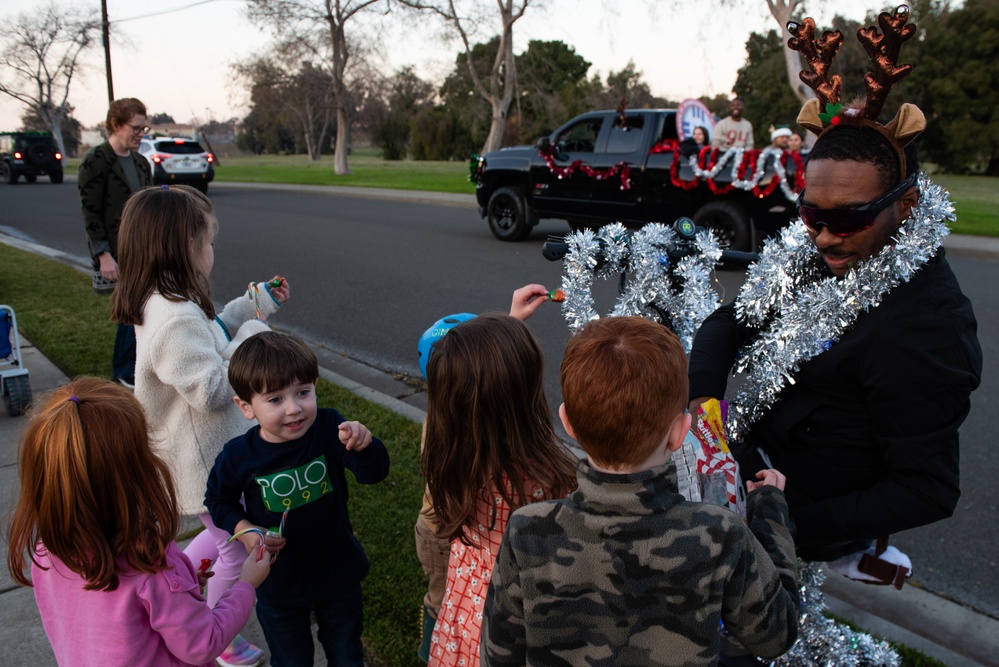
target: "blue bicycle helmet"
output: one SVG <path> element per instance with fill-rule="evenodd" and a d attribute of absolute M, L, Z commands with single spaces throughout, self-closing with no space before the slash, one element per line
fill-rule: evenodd
<path fill-rule="evenodd" d="M 469 313 L 459 313 L 443 317 L 436 322 L 421 335 L 418 344 L 418 348 L 419 366 L 425 378 L 427 377 L 427 365 L 432 351 L 433 345 L 445 335 L 452 328 L 458 324 L 476 317 L 476 315 Z"/>

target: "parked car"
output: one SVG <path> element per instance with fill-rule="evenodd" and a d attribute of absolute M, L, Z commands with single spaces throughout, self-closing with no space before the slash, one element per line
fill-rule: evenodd
<path fill-rule="evenodd" d="M 141 139 L 139 151 L 149 162 L 152 169 L 154 184 L 185 184 L 195 187 L 204 193 L 208 193 L 208 184 L 214 179 L 214 156 L 205 150 L 196 140 L 186 137 L 150 137 Z"/>
<path fill-rule="evenodd" d="M 62 156 L 51 133 L 47 132 L 9 132 L 0 134 L 0 177 L 9 184 L 16 184 L 22 175 L 26 182 L 34 183 L 39 175 L 48 175 L 50 182 L 56 184 L 63 182 L 63 171 Z"/>
<path fill-rule="evenodd" d="M 651 222 L 670 223 L 680 217 L 691 217 L 698 226 L 713 228 L 724 247 L 742 251 L 752 251 L 763 238 L 796 217 L 794 201 L 802 185 L 800 157 L 770 149 L 726 155 L 709 149 L 700 157 L 702 174 L 696 174 L 688 159 L 680 158 L 676 110 L 667 109 L 641 109 L 626 111 L 594 111 L 576 117 L 533 146 L 509 147 L 474 157 L 470 166 L 480 212 L 497 238 L 507 241 L 522 241 L 541 218 L 565 218 L 573 229 L 597 227 L 617 220 L 632 228 Z M 739 170 L 741 184 L 733 183 L 733 166 Z"/>

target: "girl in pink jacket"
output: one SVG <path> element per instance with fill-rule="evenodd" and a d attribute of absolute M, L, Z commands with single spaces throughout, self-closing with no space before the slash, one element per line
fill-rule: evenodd
<path fill-rule="evenodd" d="M 20 496 L 9 531 L 8 569 L 16 583 L 33 587 L 43 625 L 59 664 L 102 667 L 126 666 L 211 665 L 248 620 L 255 600 L 255 589 L 269 573 L 270 559 L 250 556 L 244 563 L 238 582 L 211 609 L 199 592 L 208 575 L 200 575 L 174 541 L 179 522 L 173 481 L 165 464 L 151 451 L 143 409 L 129 391 L 107 381 L 82 377 L 55 391 L 30 422 L 20 449 Z M 25 575 L 25 554 L 31 562 L 31 579 Z"/>

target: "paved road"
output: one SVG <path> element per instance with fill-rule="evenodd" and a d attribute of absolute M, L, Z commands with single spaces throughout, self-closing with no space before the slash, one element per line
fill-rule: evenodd
<path fill-rule="evenodd" d="M 213 277 L 217 299 L 241 292 L 249 280 L 261 280 L 277 273 L 287 276 L 293 288 L 293 299 L 275 323 L 341 353 L 387 371 L 418 376 L 415 349 L 418 336 L 438 317 L 453 312 L 507 310 L 512 289 L 531 281 L 555 287 L 560 279 L 560 266 L 543 260 L 538 249 L 546 234 L 565 232 L 564 222 L 544 222 L 526 243 L 508 244 L 495 241 L 473 209 L 461 206 L 436 205 L 308 192 L 254 191 L 213 184 L 212 198 L 220 220 Z M 999 381 L 992 372 L 999 355 L 999 307 L 993 288 L 997 261 L 951 254 L 952 265 L 975 306 L 986 356 L 985 383 L 974 395 L 972 413 L 962 430 L 962 500 L 954 519 L 896 536 L 895 543 L 912 556 L 917 568 L 914 576 L 929 590 L 999 618 L 999 577 L 995 576 L 999 537 L 994 527 L 999 505 L 999 461 L 990 446 L 999 429 L 993 412 Z M 86 251 L 75 186 L 30 185 L 0 186 L 0 230 L 84 258 Z M 547 388 L 552 404 L 558 403 L 558 365 L 568 332 L 556 307 L 543 307 L 531 321 L 531 327 L 542 341 L 547 357 Z M 606 312 L 613 300 L 615 286 L 605 282 L 594 289 L 599 311 Z M 718 279 L 730 298 L 737 288 L 738 274 L 721 273 Z"/>

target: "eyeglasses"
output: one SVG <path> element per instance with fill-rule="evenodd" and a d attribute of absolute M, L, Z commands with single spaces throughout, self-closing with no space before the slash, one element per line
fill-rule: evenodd
<path fill-rule="evenodd" d="M 803 222 L 811 231 L 818 233 L 823 225 L 834 235 L 844 237 L 860 232 L 871 227 L 880 213 L 905 193 L 917 180 L 914 172 L 904 181 L 890 189 L 880 197 L 859 207 L 825 209 L 804 205 L 804 189 L 799 196 L 797 206 L 799 214 Z"/>
<path fill-rule="evenodd" d="M 131 129 L 133 134 L 144 134 L 148 132 L 150 128 L 147 126 L 127 124 L 128 123 L 124 124 Z"/>

